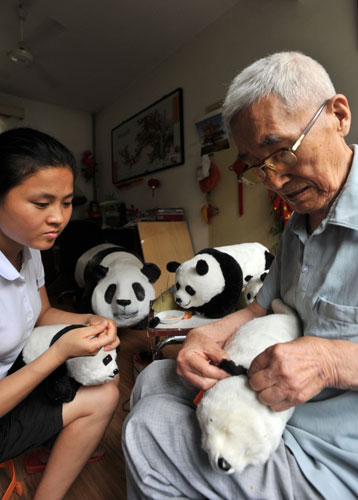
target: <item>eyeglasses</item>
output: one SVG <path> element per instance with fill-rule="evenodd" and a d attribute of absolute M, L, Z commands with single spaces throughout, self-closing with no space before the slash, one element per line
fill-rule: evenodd
<path fill-rule="evenodd" d="M 252 165 L 251 166 L 247 165 L 238 177 L 238 181 L 250 185 L 260 183 L 265 181 L 267 177 L 265 169 L 269 169 L 275 172 L 281 173 L 288 169 L 292 168 L 296 164 L 297 160 L 295 153 L 325 107 L 329 100 L 326 100 L 320 107 L 312 119 L 306 127 L 300 136 L 291 148 L 282 148 L 268 156 L 258 164 Z"/>

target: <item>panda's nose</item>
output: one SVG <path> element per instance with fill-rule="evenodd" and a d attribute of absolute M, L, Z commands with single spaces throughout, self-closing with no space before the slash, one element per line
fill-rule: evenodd
<path fill-rule="evenodd" d="M 176 301 L 177 303 L 181 303 L 182 301 L 182 299 L 178 297 L 177 296 Z"/>
<path fill-rule="evenodd" d="M 113 375 L 117 375 L 119 372 L 119 371 L 117 368 L 113 370 Z"/>
<path fill-rule="evenodd" d="M 126 306 L 130 304 L 132 302 L 129 300 L 116 300 L 117 304 L 125 307 Z"/>
<path fill-rule="evenodd" d="M 226 472 L 230 470 L 231 469 L 231 465 L 224 459 L 225 458 L 219 457 L 217 464 L 220 469 Z"/>

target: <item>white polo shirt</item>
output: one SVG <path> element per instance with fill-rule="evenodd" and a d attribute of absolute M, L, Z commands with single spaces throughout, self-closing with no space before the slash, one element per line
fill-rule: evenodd
<path fill-rule="evenodd" d="M 9 369 L 12 365 L 23 348 L 25 342 L 35 325 L 41 310 L 41 300 L 39 290 L 45 283 L 44 274 L 40 251 L 28 248 L 24 248 L 23 253 L 23 265 L 19 273 L 0 250 L 0 378 L 5 377 Z"/>

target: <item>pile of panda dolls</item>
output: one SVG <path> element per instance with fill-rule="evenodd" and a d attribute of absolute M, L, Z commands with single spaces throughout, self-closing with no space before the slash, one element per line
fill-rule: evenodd
<path fill-rule="evenodd" d="M 211 389 L 206 392 L 197 409 L 197 414 L 202 433 L 202 446 L 207 452 L 213 468 L 221 472 L 230 473 L 241 470 L 249 464 L 263 463 L 277 446 L 286 422 L 293 410 L 275 413 L 259 402 L 255 392 L 250 388 L 245 371 L 255 356 L 274 343 L 292 340 L 298 336 L 300 329 L 297 317 L 282 303 L 273 305 L 275 313 L 249 322 L 241 328 L 225 348 L 230 355 L 233 366 L 245 367 L 240 376 L 233 376 L 220 381 Z M 273 260 L 273 256 L 268 249 L 259 243 L 244 243 L 237 245 L 204 249 L 183 264 L 172 261 L 167 264 L 168 271 L 176 273 L 173 297 L 177 307 L 214 319 L 222 317 L 238 309 L 240 299 L 244 295 L 246 303 L 250 303 L 254 298 Z M 99 315 L 114 319 L 118 327 L 132 327 L 146 320 L 155 294 L 152 284 L 157 280 L 161 272 L 155 264 L 143 262 L 132 252 L 113 244 L 102 244 L 84 253 L 77 262 L 75 277 L 78 284 L 82 289 L 82 308 Z M 86 356 L 70 359 L 46 379 L 49 398 L 58 401 L 71 401 L 80 385 L 92 385 L 104 383 L 114 378 L 118 372 L 115 351 L 105 352 L 101 349 L 95 357 Z M 23 350 L 23 359 L 27 364 L 37 357 L 62 335 L 77 325 L 52 325 L 35 328 Z"/>

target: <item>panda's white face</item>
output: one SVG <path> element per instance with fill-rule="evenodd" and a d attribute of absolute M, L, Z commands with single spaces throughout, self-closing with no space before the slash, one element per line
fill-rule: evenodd
<path fill-rule="evenodd" d="M 256 392 L 252 390 L 247 381 L 247 377 L 233 376 L 219 381 L 214 387 L 207 391 L 197 409 L 197 415 L 202 434 L 202 447 L 207 453 L 212 468 L 217 472 L 228 474 L 236 472 L 241 472 L 249 465 L 263 464 L 277 447 L 288 415 L 280 415 L 281 412 L 274 412 L 267 406 L 262 404 L 257 397 Z"/>
<path fill-rule="evenodd" d="M 150 310 L 150 303 L 155 297 L 155 292 L 153 287 L 149 282 L 146 276 L 137 268 L 133 267 L 129 269 L 117 268 L 111 267 L 105 277 L 98 283 L 93 291 L 91 302 L 93 311 L 99 315 L 113 319 L 118 327 L 132 326 L 138 323 L 148 315 Z"/>
<path fill-rule="evenodd" d="M 69 375 L 83 385 L 98 385 L 112 380 L 119 372 L 116 360 L 117 355 L 115 350 L 109 351 L 105 351 L 102 347 L 99 352 L 94 356 L 89 356 L 73 358 L 66 361 Z"/>
<path fill-rule="evenodd" d="M 245 299 L 246 304 L 248 305 L 254 301 L 257 295 L 263 284 L 265 277 L 268 273 L 267 272 L 265 273 L 260 274 L 262 275 L 252 277 L 248 282 L 245 289 L 244 293 Z"/>
<path fill-rule="evenodd" d="M 186 309 L 194 307 L 199 307 L 209 302 L 214 297 L 220 294 L 224 290 L 225 282 L 220 265 L 214 257 L 208 254 L 199 254 L 179 266 L 176 272 L 176 290 L 174 296 L 176 303 L 182 308 Z M 203 275 L 198 274 L 197 269 L 197 262 L 204 259 L 208 266 L 208 272 Z"/>

